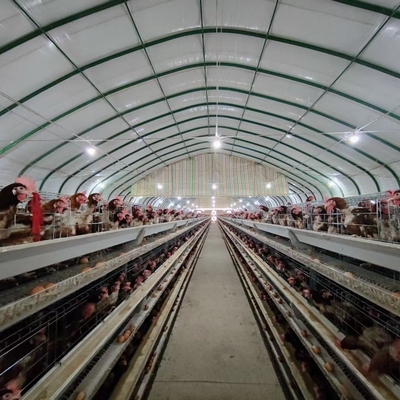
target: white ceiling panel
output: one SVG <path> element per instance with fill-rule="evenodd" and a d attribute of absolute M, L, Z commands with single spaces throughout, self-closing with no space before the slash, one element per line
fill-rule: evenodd
<path fill-rule="evenodd" d="M 68 131 L 72 133 L 78 133 L 102 121 L 115 115 L 115 111 L 103 100 L 99 100 L 63 118 L 57 122 L 60 125 Z"/>
<path fill-rule="evenodd" d="M 203 118 L 199 118 L 192 121 L 184 122 L 179 122 L 179 126 L 182 132 L 196 130 L 198 127 L 207 126 L 208 121 L 207 116 L 208 115 L 204 114 Z M 188 133 L 190 136 L 195 135 L 193 134 L 195 133 L 192 132 Z"/>
<path fill-rule="evenodd" d="M 385 20 L 385 16 L 355 7 L 351 7 L 335 2 L 324 0 L 283 0 L 280 5 L 272 27 L 272 33 L 276 35 L 343 52 L 349 54 L 356 55 L 369 40 L 375 32 L 380 24 Z"/>
<path fill-rule="evenodd" d="M 282 137 L 283 133 L 277 130 L 267 127 L 265 127 L 261 125 L 256 123 L 248 122 L 247 123 L 248 119 L 244 119 L 241 124 L 240 129 L 260 135 L 265 136 L 271 137 L 277 140 L 278 140 Z M 278 127 L 271 124 L 266 123 L 262 123 L 262 124 L 269 125 L 274 126 L 272 127 L 279 129 L 283 129 Z"/>
<path fill-rule="evenodd" d="M 67 80 L 63 81 L 31 99 L 26 102 L 25 105 L 33 110 L 49 119 L 55 118 L 66 112 L 67 112 L 84 103 L 99 96 L 98 92 L 93 87 L 85 78 L 80 75 L 76 75 Z"/>
<path fill-rule="evenodd" d="M 99 59 L 129 48 L 139 44 L 139 39 L 129 18 L 125 10 L 123 4 L 85 17 L 72 22 L 50 31 L 50 35 L 63 52 L 75 63 L 79 66 L 82 66 Z"/>
<path fill-rule="evenodd" d="M 276 127 L 280 129 L 288 130 L 293 124 L 293 122 L 288 121 L 282 118 L 278 118 L 273 116 L 261 114 L 261 113 L 246 110 L 244 115 L 244 119 L 254 122 L 272 126 Z"/>
<path fill-rule="evenodd" d="M 173 111 L 179 109 L 205 103 L 207 103 L 206 91 L 203 90 L 196 91 L 179 96 L 167 99 L 170 106 Z M 210 100 L 210 91 L 208 91 L 209 102 Z"/>
<path fill-rule="evenodd" d="M 150 60 L 157 74 L 158 73 L 171 70 L 185 66 L 194 64 L 203 63 L 203 54 L 201 36 L 199 35 L 192 35 L 183 37 L 153 46 L 149 47 L 147 50 Z"/>
<path fill-rule="evenodd" d="M 271 148 L 277 143 L 268 136 L 261 136 L 249 134 L 239 131 L 238 136 L 238 138 L 242 139 L 246 141 L 250 141 L 256 143 L 254 144 L 262 146 L 265 148 Z M 265 149 L 261 150 L 265 152 Z"/>
<path fill-rule="evenodd" d="M 112 59 L 106 62 L 85 70 L 85 74 L 98 89 L 104 93 L 125 85 L 131 84 L 141 79 L 148 78 L 153 75 L 150 65 L 143 51 L 139 50 L 121 57 Z"/>
<path fill-rule="evenodd" d="M 139 2 L 130 0 L 128 4 L 133 13 L 133 17 L 140 33 L 145 42 L 149 40 L 166 36 L 184 30 L 196 28 L 200 27 L 200 11 L 198 1 L 194 0 L 171 0 L 167 2 L 151 4 L 155 2 L 150 2 L 143 7 L 143 1 Z"/>
<path fill-rule="evenodd" d="M 17 100 L 41 88 L 47 84 L 73 71 L 73 67 L 68 61 L 56 48 L 49 40 L 41 36 L 24 43 L 0 56 L 0 87 L 2 92 Z"/>
<path fill-rule="evenodd" d="M 254 76 L 254 72 L 250 71 L 240 68 L 234 68 L 219 66 L 218 68 L 214 67 L 207 67 L 207 71 L 208 83 L 209 86 L 223 86 L 249 91 Z"/>
<path fill-rule="evenodd" d="M 1 145 L 2 148 L 8 145 L 17 139 L 22 137 L 25 133 L 34 130 L 39 125 L 30 119 L 32 118 L 28 118 L 18 115 L 24 111 L 16 109 L 15 111 L 8 113 L 0 118 Z M 26 114 L 26 111 L 23 113 Z"/>
<path fill-rule="evenodd" d="M 296 129 L 299 134 L 307 133 L 308 131 L 307 127 L 303 127 L 302 124 L 307 125 L 311 129 L 315 129 L 319 130 L 324 133 L 331 133 L 341 137 L 340 133 L 350 132 L 352 129 L 345 125 L 335 121 L 334 119 L 333 110 L 329 110 L 331 118 L 327 118 L 316 113 L 308 112 L 301 120 L 299 124 Z"/>
<path fill-rule="evenodd" d="M 33 19 L 42 26 L 58 21 L 63 18 L 69 17 L 73 15 L 103 4 L 107 3 L 108 0 L 86 0 L 83 2 L 80 0 L 67 0 L 69 1 L 59 0 L 46 1 L 38 0 L 18 0 L 18 2 Z"/>
<path fill-rule="evenodd" d="M 302 47 L 276 42 L 272 40 L 268 42 L 267 46 L 260 63 L 260 68 L 278 72 L 309 81 L 319 83 L 328 86 L 336 79 L 345 68 L 349 65 L 350 61 L 323 53 Z"/>
<path fill-rule="evenodd" d="M 243 93 L 232 90 L 224 90 L 220 88 L 217 90 L 209 90 L 208 93 L 209 102 L 229 103 L 237 105 L 242 105 L 242 106 L 246 103 L 248 95 L 247 93 Z"/>
<path fill-rule="evenodd" d="M 247 3 L 240 0 L 222 0 L 218 1 L 218 11 L 216 11 L 216 0 L 204 0 L 203 5 L 204 27 L 210 27 L 221 26 L 238 28 L 265 32 L 268 28 L 268 25 L 273 13 L 274 7 L 274 1 L 256 0 L 252 0 L 251 6 Z"/>
<path fill-rule="evenodd" d="M 262 112 L 266 112 L 280 115 L 289 118 L 296 120 L 302 116 L 306 110 L 300 108 L 289 106 L 285 104 L 279 102 L 252 96 L 251 96 L 248 103 L 247 108 L 253 108 Z"/>
<path fill-rule="evenodd" d="M 377 35 L 377 36 L 362 54 L 360 58 L 399 73 L 400 72 L 400 68 L 398 60 L 398 56 L 400 53 L 400 20 L 392 18 Z"/>
<path fill-rule="evenodd" d="M 317 110 L 330 115 L 334 117 L 339 118 L 352 125 L 358 127 L 362 127 L 385 115 L 363 105 L 333 94 L 327 93 L 318 102 L 314 108 Z M 388 125 L 386 129 L 393 128 L 400 128 L 400 120 L 398 124 L 393 119 L 393 126 Z"/>
<path fill-rule="evenodd" d="M 182 142 L 180 136 L 179 136 L 175 138 L 177 139 L 167 139 L 160 141 L 155 142 L 151 141 L 148 142 L 152 150 L 157 152 L 164 149 L 169 149 L 173 146 L 177 146 L 178 145 L 182 146 Z M 186 139 L 187 137 L 185 134 L 184 138 Z"/>
<path fill-rule="evenodd" d="M 166 95 L 166 96 L 195 88 L 200 88 L 204 87 L 205 83 L 204 76 L 204 72 L 202 68 L 195 68 L 187 71 L 183 71 L 169 74 L 165 76 L 159 78 L 162 87 Z"/>
<path fill-rule="evenodd" d="M 2 0 L 0 3 L 0 47 L 13 41 L 35 30 L 36 27 L 34 25 L 21 11 L 11 0 Z"/>
<path fill-rule="evenodd" d="M 200 117 L 205 115 L 206 117 L 208 114 L 208 110 L 210 113 L 210 115 L 216 113 L 215 106 L 209 106 L 205 105 L 203 106 L 199 106 L 195 107 L 179 112 L 175 112 L 175 119 L 179 122 L 192 118 Z M 242 114 L 242 109 L 237 107 L 233 106 L 218 105 L 218 115 L 232 116 L 240 118 Z"/>
<path fill-rule="evenodd" d="M 17 176 L 23 169 L 24 166 L 42 155 L 46 151 L 61 143 L 59 142 L 48 141 L 51 139 L 56 139 L 52 134 L 46 131 L 42 131 L 35 136 L 35 140 L 28 142 L 29 152 L 27 152 L 25 146 L 15 146 L 9 156 L 10 158 L 15 161 L 18 166 L 15 172 Z M 48 157 L 42 160 L 38 163 L 36 173 L 39 175 L 32 176 L 30 171 L 26 173 L 33 178 L 45 176 L 51 172 L 63 162 L 71 157 L 71 153 L 64 158 L 56 161 L 53 157 Z M 80 148 L 76 148 L 71 143 L 71 147 L 75 153 L 78 153 Z"/>
<path fill-rule="evenodd" d="M 218 122 L 216 117 L 211 117 L 210 115 L 210 126 L 216 127 L 217 123 L 219 127 L 230 127 L 235 129 L 236 130 L 238 126 L 239 122 L 238 117 L 232 116 L 228 114 L 219 114 L 218 117 Z M 202 124 L 202 125 L 206 125 L 207 121 L 207 119 L 202 119 L 204 120 L 200 120 Z M 215 115 L 215 107 L 214 110 L 213 114 Z"/>
<path fill-rule="evenodd" d="M 153 81 L 149 81 L 118 92 L 107 97 L 110 102 L 119 112 L 123 112 L 158 99 L 162 99 L 163 95 L 157 83 Z"/>
<path fill-rule="evenodd" d="M 323 90 L 312 86 L 292 81 L 284 78 L 260 73 L 256 77 L 253 88 L 254 92 L 271 96 L 284 100 L 304 105 L 309 107 L 323 94 Z"/>
<path fill-rule="evenodd" d="M 261 53 L 264 41 L 264 39 L 243 35 L 222 34 L 209 34 L 205 36 L 205 40 L 206 62 L 221 63 L 233 63 L 243 65 L 248 65 L 253 67 L 257 66 Z"/>
<path fill-rule="evenodd" d="M 175 124 L 173 119 L 171 115 L 168 115 L 161 118 L 157 118 L 156 120 L 142 124 L 140 124 L 140 135 L 145 137 L 146 135 L 153 134 L 149 137 L 160 137 L 158 136 L 162 134 L 162 132 L 166 131 L 165 127 L 167 126 L 171 126 Z M 172 128 L 172 131 L 174 131 L 174 128 Z M 138 131 L 139 133 L 139 128 Z"/>
<path fill-rule="evenodd" d="M 94 141 L 93 144 L 98 144 L 98 141 L 106 139 L 128 128 L 127 124 L 120 118 L 116 118 L 92 130 L 83 136 L 85 139 Z M 114 139 L 117 141 L 121 136 Z"/>
<path fill-rule="evenodd" d="M 400 83 L 399 79 L 393 77 L 378 71 L 357 64 L 353 64 L 334 85 L 333 89 L 340 91 L 367 102 L 373 105 L 384 108 L 388 111 L 392 111 L 400 116 L 400 109 L 398 108 L 393 111 L 394 105 L 400 105 Z"/>
<path fill-rule="evenodd" d="M 151 146 L 152 143 L 161 139 L 178 134 L 178 128 L 175 124 L 171 118 L 170 120 L 166 120 L 171 122 L 170 126 L 171 125 L 173 124 L 173 126 L 167 127 L 167 123 L 166 125 L 162 120 L 161 122 L 163 126 L 162 130 L 157 129 L 151 130 L 151 126 L 148 127 L 150 133 L 149 133 L 144 136 L 143 136 L 145 141 Z"/>
<path fill-rule="evenodd" d="M 259 143 L 257 142 L 249 143 L 250 141 L 254 141 L 255 137 L 249 138 L 250 137 L 245 138 L 240 135 L 236 138 L 236 142 L 235 138 L 231 138 L 226 141 L 226 143 L 232 146 L 235 142 L 237 146 L 238 145 L 241 146 L 243 151 L 245 147 L 252 150 L 258 152 L 258 156 L 263 158 L 268 152 L 271 147 L 265 145 L 265 141 Z"/>

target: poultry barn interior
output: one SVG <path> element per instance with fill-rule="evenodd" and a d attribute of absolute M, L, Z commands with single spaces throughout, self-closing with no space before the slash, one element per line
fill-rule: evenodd
<path fill-rule="evenodd" d="M 0 335 L 0 400 L 262 400 L 399 400 L 400 396 L 400 0 L 0 0 Z"/>

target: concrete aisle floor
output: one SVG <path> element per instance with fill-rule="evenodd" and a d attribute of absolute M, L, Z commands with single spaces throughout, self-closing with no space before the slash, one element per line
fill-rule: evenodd
<path fill-rule="evenodd" d="M 280 400 L 285 398 L 264 345 L 253 315 L 217 224 L 212 225 L 189 285 L 149 396 L 149 400 L 256 400 L 261 399 Z"/>

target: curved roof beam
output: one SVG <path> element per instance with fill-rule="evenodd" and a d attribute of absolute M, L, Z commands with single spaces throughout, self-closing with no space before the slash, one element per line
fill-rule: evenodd
<path fill-rule="evenodd" d="M 18 103 L 23 103 L 42 93 L 48 89 L 86 70 L 123 56 L 129 54 L 163 43 L 171 41 L 187 36 L 215 33 L 215 28 L 205 28 L 201 29 L 193 29 L 184 31 L 153 40 L 143 44 L 116 53 L 80 67 L 73 71 L 53 81 L 18 100 Z M 261 32 L 251 31 L 235 28 L 224 28 L 221 34 L 236 34 L 269 40 L 304 48 L 333 56 L 350 61 L 354 60 L 354 56 L 317 46 L 294 40 L 265 34 Z M 400 73 L 357 58 L 353 62 L 392 76 L 400 79 Z M 296 81 L 310 84 L 315 87 L 327 90 L 327 86 L 322 85 L 298 78 L 292 77 Z M 18 106 L 18 104 L 13 104 L 0 111 L 0 117 Z M 195 64 L 197 67 L 214 66 L 214 62 L 204 62 Z M 164 76 L 165 72 L 161 72 L 149 78 L 153 80 L 155 76 L 160 77 Z M 330 88 L 329 92 L 341 95 L 339 91 Z M 246 66 L 242 66 L 250 70 L 255 70 L 255 67 Z M 369 104 L 359 99 L 357 100 L 361 103 Z M 260 69 L 261 72 L 267 73 L 265 69 Z M 235 63 L 222 63 L 221 61 L 220 65 L 229 64 Z M 181 69 L 183 70 L 191 66 L 185 66 Z M 268 71 L 272 74 L 277 73 L 273 71 Z M 345 95 L 352 100 L 352 96 Z M 387 109 L 381 112 L 388 113 Z M 2 48 L 0 48 L 0 55 L 2 52 Z M 381 108 L 375 106 L 377 110 Z"/>
<path fill-rule="evenodd" d="M 306 106 L 274 97 L 254 92 L 253 96 L 273 101 L 302 109 L 307 110 Z M 69 143 L 63 143 L 58 145 L 33 161 L 20 172 L 20 174 L 24 174 L 28 168 L 32 166 L 57 150 L 68 144 Z M 312 109 L 311 112 L 344 125 L 352 129 L 356 129 L 353 125 L 321 112 Z M 333 152 L 331 153 L 334 154 L 367 173 L 374 181 L 378 192 L 380 191 L 379 185 L 374 177 L 365 169 L 355 163 L 351 160 Z M 142 108 L 157 104 L 165 100 L 161 98 L 134 108 L 129 110 L 129 112 L 133 112 Z M 195 89 L 185 91 L 169 96 L 170 99 L 191 93 L 204 90 L 204 88 L 197 88 Z M 231 91 L 246 94 L 247 91 L 239 89 L 235 89 L 223 86 L 219 88 L 220 90 Z M 80 155 L 74 157 L 55 169 L 57 170 L 72 162 L 85 153 L 81 152 Z M 131 128 L 128 128 L 104 140 L 113 139 L 121 134 L 128 132 Z M 94 128 L 89 128 L 79 134 L 80 137 L 92 130 Z M 54 172 L 53 170 L 43 180 L 42 186 Z M 357 152 L 357 149 L 344 143 L 343 144 Z M 318 145 L 308 139 L 301 139 L 307 141 L 312 144 Z M 310 128 L 317 132 L 323 134 L 323 132 L 315 129 L 316 128 Z M 104 123 L 104 122 L 95 125 L 96 128 Z M 209 87 L 209 90 L 213 90 L 217 87 Z M 284 130 L 278 130 L 283 133 L 287 132 Z M 97 144 L 100 145 L 106 142 L 104 141 Z M 337 140 L 332 137 L 328 136 L 333 140 Z M 207 101 L 207 109 L 209 105 Z M 109 123 L 109 119 L 105 121 Z M 380 165 L 384 166 L 384 162 Z M 263 112 L 260 109 L 259 112 Z M 141 123 L 143 124 L 148 121 Z"/>
<path fill-rule="evenodd" d="M 324 164 L 340 173 L 352 182 L 360 194 L 359 188 L 355 181 L 351 177 L 327 163 L 312 156 L 308 153 L 286 143 L 282 143 L 282 145 L 305 155 Z M 103 156 L 95 160 L 94 160 L 68 177 L 60 187 L 59 191 L 62 192 L 63 188 L 67 181 L 77 174 L 93 164 L 100 159 L 107 157 Z M 78 191 L 82 185 L 91 179 L 97 174 L 107 169 L 116 163 L 116 160 L 113 163 L 109 164 L 88 177 L 80 183 L 76 190 Z M 258 137 L 265 138 L 274 142 L 278 142 L 277 139 L 266 137 L 247 130 L 238 130 L 241 132 Z M 246 140 L 239 138 L 242 143 L 254 144 L 267 150 L 271 149 L 260 145 L 259 143 Z M 163 138 L 153 142 L 153 145 L 158 144 L 169 138 L 179 137 L 180 133 L 169 136 L 168 138 Z M 115 152 L 137 141 L 136 139 L 118 147 L 111 152 Z M 296 160 L 277 150 L 272 150 L 276 153 L 293 160 L 299 164 L 304 166 L 304 163 L 300 163 Z M 203 127 L 198 127 L 182 132 L 185 133 L 189 133 L 201 129 L 207 128 L 207 126 L 201 126 Z M 161 149 L 164 151 L 179 144 L 179 142 Z M 234 128 L 226 126 L 220 125 L 221 128 L 232 130 L 236 130 Z M 130 157 L 133 153 L 130 153 L 120 158 L 120 160 Z M 313 170 L 327 179 L 330 180 L 330 178 L 313 169 Z M 102 181 L 104 181 L 115 175 L 111 174 Z M 148 133 L 147 135 L 151 135 L 159 131 L 159 130 Z M 195 119 L 199 119 L 200 117 L 197 117 L 186 121 L 182 121 L 182 123 Z M 193 140 L 191 138 L 187 138 L 185 141 Z M 225 118 L 225 116 L 221 114 L 221 118 Z M 230 119 L 239 119 L 237 118 L 230 117 Z M 206 118 L 208 116 L 202 116 L 201 118 Z M 249 123 L 254 123 L 251 121 L 245 121 Z M 323 145 L 318 147 L 324 149 Z M 198 137 L 204 137 L 203 135 Z M 150 154 L 144 157 L 152 155 Z M 255 151 L 250 149 L 248 150 Z"/>
<path fill-rule="evenodd" d="M 248 154 L 242 153 L 243 154 L 250 158 L 254 158 L 260 161 L 270 164 L 275 168 L 285 171 L 284 174 L 287 176 L 294 176 L 298 179 L 306 180 L 303 178 L 301 178 L 295 174 L 290 170 L 286 170 L 272 163 L 268 159 L 268 163 L 263 159 Z M 330 189 L 326 184 L 326 183 L 311 175 L 303 171 L 298 171 L 314 180 L 315 180 L 325 187 L 330 194 L 333 195 L 332 191 Z M 291 168 L 293 168 L 293 165 L 288 163 L 284 160 L 279 159 L 273 155 L 269 157 L 283 164 L 287 165 Z M 82 186 L 95 175 L 91 175 L 80 183 L 76 190 L 77 193 Z M 105 181 L 111 177 L 122 171 L 123 169 L 113 173 L 103 180 L 97 183 L 92 190 L 101 183 Z M 149 155 L 144 156 L 130 164 L 127 166 L 131 166 L 151 156 L 151 154 L 147 154 Z M 112 183 L 114 184 L 124 178 L 135 172 L 136 171 L 129 171 L 129 172 Z M 297 160 L 282 153 L 277 151 L 274 152 L 285 156 L 285 159 L 290 159 L 297 163 Z M 140 168 L 144 168 L 147 165 L 154 161 L 156 159 L 153 159 L 141 165 Z M 161 156 L 168 155 L 177 151 L 182 150 L 179 148 L 169 152 Z M 252 152 L 257 153 L 264 155 L 264 153 L 260 151 L 251 149 Z M 129 178 L 129 180 L 133 180 L 135 177 L 144 174 L 141 172 L 134 177 Z M 247 147 L 239 145 L 235 146 L 245 149 L 249 149 Z M 192 147 L 198 145 L 198 143 L 194 143 L 193 145 L 189 145 L 186 147 Z M 112 164 L 96 172 L 98 173 L 112 165 Z M 257 145 L 262 148 L 269 149 L 265 146 Z M 312 169 L 320 175 L 325 176 L 314 169 Z M 341 188 L 337 185 L 342 194 Z M 114 189 L 110 194 L 114 192 L 117 189 Z M 185 141 L 192 140 L 190 139 L 186 139 Z M 138 168 L 135 169 L 137 172 Z M 179 144 L 178 142 L 175 146 Z M 315 185 L 312 186 L 316 187 L 319 190 Z M 129 155 L 125 156 L 128 157 Z"/>
<path fill-rule="evenodd" d="M 396 11 L 393 15 L 393 10 L 387 7 L 381 6 L 377 4 L 372 3 L 368 3 L 364 1 L 356 0 L 332 0 L 335 2 L 355 7 L 389 16 L 392 15 L 392 18 L 400 19 L 400 11 Z"/>
<path fill-rule="evenodd" d="M 308 187 L 300 182 L 305 182 L 315 188 L 318 193 L 323 200 L 324 196 L 319 188 L 305 179 L 294 175 L 297 179 L 290 177 L 291 180 L 305 187 Z M 286 175 L 287 171 L 286 169 L 278 166 L 270 162 L 266 162 L 262 159 L 255 156 L 251 156 L 251 158 L 264 163 L 268 165 L 272 165 L 276 169 L 282 171 Z M 208 150 L 200 154 L 212 154 L 214 153 L 208 149 L 210 148 L 203 148 L 192 151 L 197 152 L 204 150 Z M 127 180 L 112 190 L 109 197 L 122 186 L 127 184 Z M 243 156 L 250 157 L 248 154 L 237 151 L 235 151 L 235 154 L 238 154 L 238 157 Z M 137 176 L 127 179 L 130 181 L 144 174 L 141 171 Z M 324 185 L 325 188 L 330 195 L 333 196 L 332 192 L 329 187 Z M 172 157 L 164 161 L 172 161 L 168 165 L 173 163 L 176 157 Z M 123 195 L 124 190 L 129 190 L 129 187 L 119 191 L 119 195 Z M 124 178 L 131 173 L 129 173 L 120 178 L 116 181 L 114 183 Z M 282 164 L 290 165 L 284 161 L 279 160 Z M 144 165 L 148 164 L 154 161 L 154 159 L 149 161 Z M 181 149 L 179 149 L 168 153 L 170 154 Z M 315 177 L 309 176 L 312 178 L 318 181 Z M 158 165 L 151 167 L 153 168 L 159 166 Z M 187 147 L 194 146 L 195 145 L 190 145 Z M 141 157 L 144 159 L 145 157 Z M 312 191 L 309 192 L 313 193 Z M 130 186 L 130 184 L 127 185 Z"/>

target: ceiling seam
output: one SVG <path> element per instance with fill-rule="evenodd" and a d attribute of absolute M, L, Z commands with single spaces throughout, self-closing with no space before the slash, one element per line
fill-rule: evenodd
<path fill-rule="evenodd" d="M 268 39 L 272 26 L 275 17 L 279 2 L 279 0 L 275 0 L 275 3 L 271 18 L 268 27 L 266 34 L 261 51 L 257 64 L 249 89 L 246 100 L 238 126 L 237 130 L 234 136 L 236 137 L 241 126 L 242 121 L 244 117 L 247 107 L 255 82 L 264 52 L 267 44 Z M 232 148 L 233 150 L 235 143 L 235 139 L 233 142 Z"/>
<path fill-rule="evenodd" d="M 153 72 L 153 76 L 157 83 L 161 92 L 164 97 L 166 104 L 175 123 L 178 132 L 180 132 L 179 124 L 177 122 L 174 114 L 162 86 L 157 74 L 155 70 L 155 68 L 151 60 L 146 47 L 143 41 L 138 28 L 136 24 L 131 11 L 130 8 L 126 2 L 125 4 L 126 10 L 127 10 L 131 21 L 138 36 L 142 47 L 144 52 L 146 55 L 148 61 Z"/>

